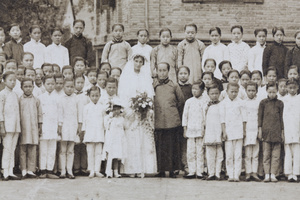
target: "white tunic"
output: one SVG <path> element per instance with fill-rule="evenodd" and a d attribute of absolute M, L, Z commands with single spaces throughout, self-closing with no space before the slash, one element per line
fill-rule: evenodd
<path fill-rule="evenodd" d="M 46 92 L 42 94 L 37 98 L 40 100 L 40 106 L 41 104 L 43 122 L 42 127 L 42 136 L 40 139 L 52 140 L 54 139 L 56 140 L 58 136 L 57 132 L 58 126 L 58 104 L 57 97 L 53 92 L 49 94 L 50 93 Z"/>
<path fill-rule="evenodd" d="M 25 43 L 23 49 L 24 47 L 24 52 L 29 52 L 33 54 L 34 56 L 34 61 L 33 68 L 41 68 L 41 67 L 45 61 L 45 49 L 46 49 L 45 45 L 40 42 L 41 41 L 36 42 L 35 40 L 31 38 L 31 40 L 29 42 Z"/>
<path fill-rule="evenodd" d="M 222 132 L 220 114 L 220 103 L 218 103 L 205 108 L 206 112 L 206 116 L 205 131 L 204 143 L 207 145 L 213 145 L 222 144 L 221 135 L 222 137 Z"/>
<path fill-rule="evenodd" d="M 232 67 L 240 72 L 241 71 L 247 67 L 248 57 L 248 53 L 250 49 L 249 45 L 246 43 L 242 41 L 237 42 L 239 43 L 233 42 L 228 45 L 230 60 L 232 64 Z"/>
<path fill-rule="evenodd" d="M 246 135 L 244 142 L 244 144 L 245 146 L 250 145 L 254 145 L 257 143 L 258 125 L 258 110 L 260 102 L 260 101 L 261 100 L 256 97 L 252 99 L 247 98 L 244 102 L 246 112 L 247 116 Z"/>
<path fill-rule="evenodd" d="M 82 119 L 79 113 L 78 104 L 78 102 L 75 94 L 73 94 L 69 96 L 65 94 L 59 99 L 59 125 L 62 126 L 62 141 L 75 141 L 76 135 L 77 135 L 78 123 L 82 123 Z"/>
<path fill-rule="evenodd" d="M 242 100 L 243 100 L 247 98 L 247 95 L 245 91 L 242 87 L 243 86 L 241 86 L 238 93 L 238 98 Z M 223 90 L 220 95 L 219 98 L 220 102 L 221 101 L 228 97 L 227 91 L 225 90 Z"/>
<path fill-rule="evenodd" d="M 249 50 L 248 59 L 248 71 L 249 69 L 252 73 L 253 70 L 258 70 L 262 72 L 262 62 L 263 52 L 266 46 L 266 45 L 261 46 L 259 42 L 256 42 L 256 45 Z"/>
<path fill-rule="evenodd" d="M 187 100 L 185 104 L 183 113 L 182 122 L 182 126 L 186 126 L 187 128 L 186 136 L 189 138 L 202 137 L 203 137 L 205 119 L 205 115 L 203 105 L 203 101 L 199 98 L 192 97 Z"/>
<path fill-rule="evenodd" d="M 45 52 L 45 62 L 47 63 L 56 64 L 60 66 L 61 68 L 66 65 L 69 65 L 69 53 L 67 48 L 61 45 L 62 44 L 57 45 L 53 43 L 52 44 L 46 47 Z"/>
<path fill-rule="evenodd" d="M 300 100 L 300 96 L 298 95 L 292 96 L 288 93 L 282 100 L 284 104 L 283 114 L 284 130 L 285 140 L 285 144 L 299 143 L 300 141 L 300 108 L 299 104 Z"/>
<path fill-rule="evenodd" d="M 202 59 L 202 66 L 204 71 L 204 63 L 206 59 L 211 58 L 215 60 L 216 62 L 216 69 L 214 73 L 214 76 L 219 79 L 222 79 L 222 74 L 218 67 L 219 63 L 225 60 L 229 60 L 229 51 L 227 46 L 219 42 L 220 43 L 209 45 L 204 51 L 204 53 Z"/>
<path fill-rule="evenodd" d="M 88 142 L 104 142 L 104 110 L 102 105 L 100 104 L 95 104 L 91 102 L 84 106 L 83 117 L 83 123 L 82 130 L 86 132 L 85 133 L 83 142 L 87 143 Z"/>

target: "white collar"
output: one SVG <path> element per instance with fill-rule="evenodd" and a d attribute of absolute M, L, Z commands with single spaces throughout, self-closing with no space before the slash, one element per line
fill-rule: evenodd
<path fill-rule="evenodd" d="M 141 47 L 145 47 L 147 44 L 148 43 L 142 44 L 138 41 L 137 45 Z"/>
<path fill-rule="evenodd" d="M 242 43 L 242 38 L 240 41 L 236 42 L 232 40 L 232 43 L 238 45 Z"/>
<path fill-rule="evenodd" d="M 39 40 L 37 41 L 32 38 L 31 39 L 30 41 L 34 43 L 40 43 L 41 40 Z"/>
<path fill-rule="evenodd" d="M 60 47 L 61 45 L 61 43 L 57 45 L 53 42 L 52 45 L 55 46 Z"/>
<path fill-rule="evenodd" d="M 215 44 L 213 43 L 212 42 L 212 46 L 218 46 L 220 44 L 220 40 L 219 42 Z"/>

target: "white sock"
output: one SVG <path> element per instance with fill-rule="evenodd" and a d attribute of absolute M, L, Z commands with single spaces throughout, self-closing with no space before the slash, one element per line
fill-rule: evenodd
<path fill-rule="evenodd" d="M 31 171 L 27 171 L 27 174 L 34 175 L 36 175 Z"/>
<path fill-rule="evenodd" d="M 265 174 L 265 179 L 269 179 L 270 178 L 270 174 Z"/>
<path fill-rule="evenodd" d="M 28 173 L 27 172 L 26 170 L 22 170 L 22 176 L 24 176 Z"/>
<path fill-rule="evenodd" d="M 271 174 L 271 178 L 273 179 L 277 179 L 276 178 L 274 174 Z"/>
<path fill-rule="evenodd" d="M 4 169 L 3 171 L 3 175 L 6 179 L 9 175 L 9 170 L 8 169 Z"/>
<path fill-rule="evenodd" d="M 13 172 L 13 168 L 9 168 L 8 174 L 10 175 L 8 176 L 14 176 Z"/>

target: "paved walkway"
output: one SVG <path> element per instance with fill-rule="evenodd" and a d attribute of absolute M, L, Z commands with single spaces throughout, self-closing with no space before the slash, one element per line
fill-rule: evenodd
<path fill-rule="evenodd" d="M 11 200 L 27 199 L 42 200 L 62 200 L 66 199 L 75 200 L 129 200 L 133 199 L 144 200 L 190 200 L 215 199 L 230 200 L 237 199 L 248 200 L 264 199 L 262 200 L 277 199 L 281 199 L 285 200 L 294 199 L 300 199 L 300 184 L 296 183 L 281 182 L 275 183 L 264 183 L 248 182 L 230 183 L 226 181 L 207 181 L 192 179 L 194 180 L 188 180 L 180 178 L 175 179 L 165 178 L 124 178 L 118 179 L 96 178 L 90 179 L 87 177 L 79 177 L 74 180 L 65 179 L 63 180 L 56 180 L 44 179 L 16 181 L 0 182 L 0 199 Z"/>

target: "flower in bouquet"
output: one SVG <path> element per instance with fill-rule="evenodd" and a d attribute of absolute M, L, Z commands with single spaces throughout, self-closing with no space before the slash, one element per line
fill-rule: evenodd
<path fill-rule="evenodd" d="M 141 118 L 143 119 L 145 118 L 148 111 L 149 110 L 151 110 L 153 106 L 153 103 L 151 98 L 147 96 L 147 93 L 143 93 L 139 94 L 135 97 L 132 98 L 131 108 L 137 112 L 141 114 Z"/>

